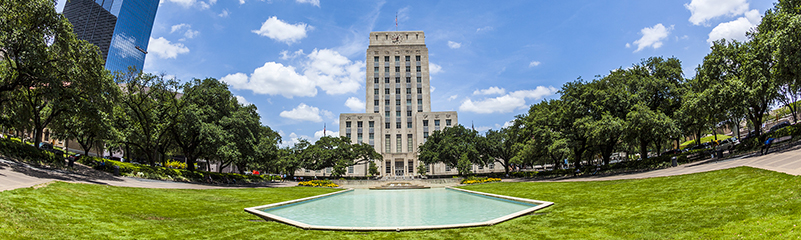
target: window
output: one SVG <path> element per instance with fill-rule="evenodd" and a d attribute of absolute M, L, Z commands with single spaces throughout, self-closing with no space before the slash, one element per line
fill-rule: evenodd
<path fill-rule="evenodd" d="M 401 101 L 400 99 L 396 99 L 395 104 L 396 106 L 400 106 L 401 104 L 400 105 Z"/>
<path fill-rule="evenodd" d="M 421 61 L 421 56 L 415 56 L 416 61 Z"/>
<path fill-rule="evenodd" d="M 377 72 L 375 73 L 379 72 L 379 67 L 374 67 L 374 72 Z"/>
<path fill-rule="evenodd" d="M 377 95 L 379 94 L 379 89 L 374 89 L 374 94 Z"/>
<path fill-rule="evenodd" d="M 368 124 L 369 128 L 374 128 L 375 124 L 375 122 L 373 121 L 369 121 Z"/>
<path fill-rule="evenodd" d="M 406 94 L 411 94 L 411 88 L 406 88 Z"/>
<path fill-rule="evenodd" d="M 395 67 L 395 72 L 400 72 L 400 67 Z"/>
<path fill-rule="evenodd" d="M 397 134 L 396 137 L 396 152 L 401 152 L 402 146 L 402 136 L 401 134 Z"/>
<path fill-rule="evenodd" d="M 430 167 L 428 165 L 424 165 L 426 169 L 426 172 L 430 172 Z M 421 162 L 420 162 L 420 164 L 425 164 Z"/>
<path fill-rule="evenodd" d="M 391 161 L 386 161 L 385 166 L 387 176 L 388 175 L 391 173 Z"/>
<path fill-rule="evenodd" d="M 427 120 L 423 120 L 423 126 L 426 127 L 430 124 L 427 124 L 430 122 Z"/>
<path fill-rule="evenodd" d="M 348 172 L 349 174 L 353 174 L 354 172 L 354 166 L 349 166 L 348 168 Z"/>
<path fill-rule="evenodd" d="M 395 56 L 395 61 L 398 62 L 400 61 L 400 56 Z"/>
<path fill-rule="evenodd" d="M 379 78 L 374 78 L 374 83 L 378 84 L 379 82 Z"/>
<path fill-rule="evenodd" d="M 377 56 L 374 57 L 374 62 L 379 62 L 379 57 Z"/>
<path fill-rule="evenodd" d="M 389 56 L 385 56 L 384 59 L 385 62 L 391 61 L 390 60 Z"/>
<path fill-rule="evenodd" d="M 405 61 L 410 61 L 410 58 L 412 57 L 408 56 L 405 56 Z"/>
<path fill-rule="evenodd" d="M 421 83 L 421 77 L 417 77 L 417 81 L 416 79 L 417 83 Z"/>
<path fill-rule="evenodd" d="M 327 167 L 325 170 L 326 173 L 330 174 L 332 170 L 332 168 L 331 167 Z"/>
<path fill-rule="evenodd" d="M 385 117 L 390 117 L 390 111 L 385 111 Z"/>
<path fill-rule="evenodd" d="M 390 72 L 390 67 L 385 67 L 385 72 L 388 73 Z"/>
<path fill-rule="evenodd" d="M 416 66 L 416 72 L 421 72 L 421 66 Z"/>
<path fill-rule="evenodd" d="M 352 134 L 350 133 L 346 133 L 346 137 L 350 139 L 351 137 L 352 139 Z"/>
<path fill-rule="evenodd" d="M 447 172 L 451 171 L 451 167 L 447 165 L 446 166 L 445 171 L 449 171 Z"/>
<path fill-rule="evenodd" d="M 400 129 L 402 126 L 401 127 L 401 122 L 396 122 L 396 129 Z"/>
<path fill-rule="evenodd" d="M 369 140 L 372 140 L 370 141 L 374 140 L 375 134 L 373 133 L 369 133 Z"/>
<path fill-rule="evenodd" d="M 390 100 L 389 99 L 385 99 L 385 105 L 389 105 L 390 104 Z"/>
<path fill-rule="evenodd" d="M 396 77 L 395 79 L 395 83 L 400 83 L 400 77 Z"/>
<path fill-rule="evenodd" d="M 401 117 L 401 112 L 400 111 L 396 111 L 396 117 Z"/>
<path fill-rule="evenodd" d="M 407 111 L 407 116 L 410 117 L 412 116 L 412 111 Z"/>
<path fill-rule="evenodd" d="M 400 93 L 400 88 L 396 88 L 395 91 L 396 94 L 400 94 L 401 92 Z"/>
<path fill-rule="evenodd" d="M 407 128 L 412 128 L 413 127 L 412 122 L 407 122 Z"/>
<path fill-rule="evenodd" d="M 493 162 L 489 164 L 489 169 L 494 169 L 494 162 Z"/>
<path fill-rule="evenodd" d="M 451 119 L 446 119 L 446 126 L 451 126 L 452 124 L 452 123 Z"/>
<path fill-rule="evenodd" d="M 391 152 L 391 148 L 390 150 L 391 144 L 391 138 L 390 140 L 391 135 L 387 134 L 385 136 L 385 151 L 383 151 L 387 153 Z"/>
<path fill-rule="evenodd" d="M 417 88 L 417 92 L 418 94 L 422 94 L 422 88 Z"/>
<path fill-rule="evenodd" d="M 406 83 L 411 83 L 411 78 L 410 77 L 406 77 Z"/>
<path fill-rule="evenodd" d="M 350 121 L 346 121 L 346 128 L 351 128 L 351 124 L 352 125 Z"/>
<path fill-rule="evenodd" d="M 423 135 L 424 139 L 428 139 L 426 138 L 430 135 L 429 134 L 428 132 L 423 132 Z"/>
<path fill-rule="evenodd" d="M 361 121 L 357 121 L 357 126 L 358 128 L 362 128 L 363 126 L 363 122 Z M 438 123 L 438 120 L 437 121 Z"/>
<path fill-rule="evenodd" d="M 385 129 L 389 129 L 391 128 L 391 124 L 390 122 L 386 122 L 385 125 Z M 389 115 L 388 113 L 386 117 L 389 117 Z"/>
<path fill-rule="evenodd" d="M 363 142 L 363 134 L 361 133 L 357 133 L 357 143 L 359 143 Z"/>
<path fill-rule="evenodd" d="M 422 112 L 422 109 L 418 109 L 417 112 Z"/>
<path fill-rule="evenodd" d="M 311 171 L 309 169 L 305 169 L 305 172 L 308 173 Z"/>
<path fill-rule="evenodd" d="M 411 99 L 407 99 L 406 101 L 406 105 L 409 106 L 411 105 Z"/>
<path fill-rule="evenodd" d="M 406 66 L 405 69 L 406 72 L 411 72 L 411 67 L 410 66 Z"/>
<path fill-rule="evenodd" d="M 407 152 L 413 152 L 413 135 L 411 134 L 407 134 Z"/>
<path fill-rule="evenodd" d="M 422 105 L 422 99 L 418 99 L 417 102 L 418 105 Z"/>
<path fill-rule="evenodd" d="M 408 160 L 407 169 L 409 174 L 413 174 L 414 170 L 413 166 L 413 162 L 412 160 Z"/>
<path fill-rule="evenodd" d="M 389 82 L 389 77 L 385 77 L 385 83 L 389 83 L 390 81 Z"/>
<path fill-rule="evenodd" d="M 385 88 L 385 94 L 390 94 L 390 92 L 389 88 Z"/>
<path fill-rule="evenodd" d="M 374 105 L 377 106 L 379 105 L 379 100 L 374 100 Z"/>
<path fill-rule="evenodd" d="M 440 120 L 434 120 L 434 126 L 438 127 L 439 125 L 440 127 Z"/>

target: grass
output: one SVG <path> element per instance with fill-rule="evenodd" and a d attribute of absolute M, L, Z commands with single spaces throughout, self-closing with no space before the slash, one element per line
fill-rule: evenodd
<path fill-rule="evenodd" d="M 690 141 L 686 141 L 680 144 L 680 148 L 682 149 L 690 146 L 697 145 L 696 140 L 688 140 Z M 710 142 L 714 140 L 715 140 L 715 136 L 705 136 L 707 137 L 702 137 L 700 142 L 703 143 Z M 717 134 L 717 139 L 720 140 L 731 138 L 731 136 L 725 135 Z"/>
<path fill-rule="evenodd" d="M 201 238 L 230 239 L 514 239 L 699 239 L 797 239 L 801 237 L 796 226 L 801 223 L 801 177 L 752 168 L 742 167 L 732 169 L 696 174 L 648 179 L 593 182 L 527 183 L 490 183 L 463 187 L 467 189 L 555 202 L 555 205 L 534 214 L 520 217 L 494 226 L 458 229 L 402 232 L 353 232 L 307 231 L 279 223 L 254 221 L 259 218 L 244 212 L 244 208 L 337 191 L 324 188 L 279 188 L 200 190 L 141 189 L 82 184 L 54 183 L 48 186 L 0 192 L 0 239 L 92 239 L 101 238 L 138 239 L 192 239 Z"/>

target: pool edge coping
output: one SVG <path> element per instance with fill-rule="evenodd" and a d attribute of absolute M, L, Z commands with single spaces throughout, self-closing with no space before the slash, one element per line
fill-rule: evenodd
<path fill-rule="evenodd" d="M 276 221 L 307 230 L 323 230 L 346 231 L 404 231 L 444 229 L 474 227 L 489 226 L 513 219 L 553 205 L 553 202 L 544 201 L 494 194 L 449 187 L 445 187 L 448 189 L 474 194 L 515 201 L 538 204 L 537 205 L 514 213 L 505 215 L 488 221 L 480 222 L 457 224 L 422 226 L 388 227 L 349 227 L 327 226 L 311 225 L 264 212 L 258 209 L 270 208 L 287 205 L 349 192 L 355 190 L 352 188 L 345 189 L 341 191 L 309 197 L 276 203 L 253 207 L 246 208 L 243 210 L 269 221 Z"/>

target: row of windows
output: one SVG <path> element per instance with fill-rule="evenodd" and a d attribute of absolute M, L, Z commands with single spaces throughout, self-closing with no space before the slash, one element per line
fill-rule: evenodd
<path fill-rule="evenodd" d="M 385 79 L 384 83 L 390 83 L 390 78 L 385 76 L 384 81 Z M 395 83 L 400 83 L 400 77 L 395 77 Z M 406 83 L 411 83 L 411 77 L 406 77 Z M 377 78 L 374 78 L 374 83 L 377 84 L 379 83 L 379 78 L 375 77 Z M 422 78 L 421 77 L 417 77 L 417 83 L 421 83 Z"/>
<path fill-rule="evenodd" d="M 400 153 L 402 149 L 402 134 L 397 134 L 396 137 L 396 146 L 395 150 L 396 153 Z M 407 134 L 407 152 L 413 152 L 413 141 L 414 137 L 413 134 Z M 383 152 L 387 153 L 391 152 L 391 138 L 390 140 L 391 135 L 386 133 L 385 138 L 385 151 Z"/>
<path fill-rule="evenodd" d="M 390 94 L 390 88 L 385 88 L 384 90 L 384 94 Z M 399 88 L 395 88 L 395 94 L 401 94 L 401 89 Z M 406 94 L 411 94 L 411 88 L 406 88 Z M 422 94 L 422 88 L 417 88 L 417 94 Z M 378 95 L 379 93 L 379 89 L 374 89 L 374 95 Z"/>
<path fill-rule="evenodd" d="M 411 72 L 411 68 L 410 66 L 406 66 L 405 68 L 405 72 Z M 390 67 L 384 67 L 384 72 L 389 73 L 390 71 Z M 416 72 L 421 72 L 421 66 L 416 66 Z M 400 67 L 395 67 L 395 71 L 393 72 L 401 72 L 400 69 Z M 379 67 L 374 67 L 374 72 L 379 72 Z"/>
<path fill-rule="evenodd" d="M 351 130 L 349 130 L 352 126 L 352 121 L 346 121 L 345 124 L 348 132 Z M 448 127 L 452 126 L 452 119 L 446 119 L 444 124 Z M 441 121 L 438 119 L 434 121 L 434 126 L 437 127 L 441 126 Z M 376 122 L 372 121 L 368 121 L 369 128 L 374 128 Z M 423 127 L 429 126 L 429 120 L 422 120 Z M 357 121 L 357 127 L 362 129 L 363 125 L 363 121 Z M 391 123 L 386 121 L 385 125 L 385 129 L 391 129 Z M 396 128 L 400 129 L 402 122 L 396 122 Z M 407 122 L 407 128 L 412 128 L 413 125 L 412 122 Z M 391 111 L 386 111 L 385 117 L 389 117 Z M 395 116 L 400 117 L 401 112 L 397 111 Z M 411 116 L 412 111 L 407 111 L 407 116 Z M 350 133 L 346 133 L 346 136 L 350 138 Z M 374 139 L 371 132 L 370 140 Z M 361 136 L 359 133 L 359 140 Z M 357 141 L 361 143 L 361 140 Z"/>
<path fill-rule="evenodd" d="M 389 62 L 390 60 L 390 56 L 384 56 L 384 60 L 385 62 Z M 400 61 L 400 56 L 394 56 L 395 63 Z M 417 55 L 416 57 L 415 55 L 415 61 L 421 61 L 421 56 Z M 409 62 L 410 60 L 411 62 L 411 56 L 405 56 L 405 61 Z M 379 56 L 374 56 L 374 62 L 379 62 Z"/>
<path fill-rule="evenodd" d="M 400 106 L 401 104 L 401 100 L 397 99 L 396 98 L 395 103 L 396 106 Z M 410 99 L 406 99 L 406 105 L 410 105 L 412 104 L 412 100 Z M 380 101 L 378 100 L 374 100 L 374 105 L 377 106 L 379 105 Z M 389 99 L 385 99 L 385 105 L 390 105 L 390 101 Z M 422 105 L 422 99 L 418 99 L 417 102 L 418 105 Z"/>

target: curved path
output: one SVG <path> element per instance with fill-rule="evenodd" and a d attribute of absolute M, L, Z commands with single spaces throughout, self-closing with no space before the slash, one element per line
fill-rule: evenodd
<path fill-rule="evenodd" d="M 26 164 L 8 160 L 0 157 L 0 191 L 29 187 L 53 181 L 96 184 L 126 187 L 160 188 L 171 189 L 207 189 L 267 187 L 279 187 L 296 186 L 296 183 L 290 182 L 285 182 L 267 183 L 256 185 L 232 185 L 226 186 L 198 184 L 168 181 L 155 180 L 127 177 L 119 177 L 105 172 L 97 171 L 79 163 L 75 163 L 75 171 L 69 171 L 37 168 Z"/>

